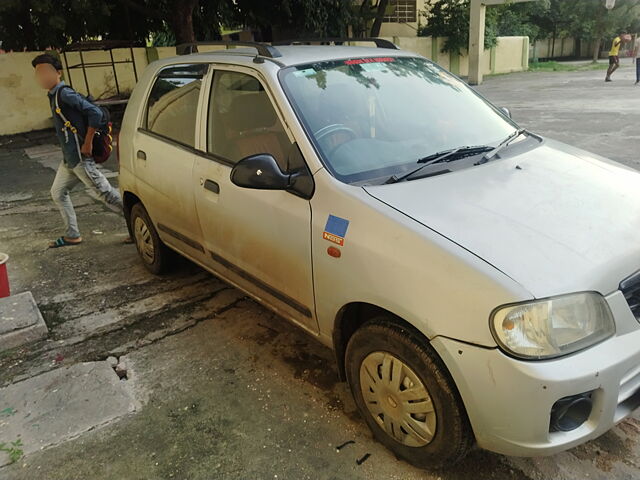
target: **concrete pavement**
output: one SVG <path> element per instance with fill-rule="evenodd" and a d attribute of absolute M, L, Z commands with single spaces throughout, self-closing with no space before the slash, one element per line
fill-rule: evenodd
<path fill-rule="evenodd" d="M 127 387 L 125 379 L 120 380 L 118 376 L 106 361 L 78 363 L 50 371 L 0 389 L 0 401 L 4 414 L 0 416 L 0 430 L 5 441 L 9 439 L 20 439 L 24 453 L 29 454 L 74 438 L 84 432 L 110 422 L 136 410 L 137 404 Z M 0 466 L 9 462 L 5 455 L 0 461 Z"/>
<path fill-rule="evenodd" d="M 0 299 L 0 352 L 14 348 L 18 346 L 28 344 L 32 342 L 46 337 L 48 330 L 31 292 L 28 291 Z"/>
<path fill-rule="evenodd" d="M 482 85 L 475 88 L 496 105 L 509 108 L 515 121 L 535 132 L 610 158 L 640 170 L 640 85 L 635 85 L 635 67 L 629 58 L 623 58 L 619 69 L 612 76 L 613 82 L 604 83 L 605 70 L 565 72 L 527 72 L 487 77 Z"/>

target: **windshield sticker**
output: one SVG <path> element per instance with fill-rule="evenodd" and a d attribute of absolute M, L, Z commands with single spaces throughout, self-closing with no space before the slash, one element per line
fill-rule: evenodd
<path fill-rule="evenodd" d="M 368 72 L 384 70 L 388 70 L 386 63 L 378 62 L 374 63 L 371 63 L 363 64 L 360 66 L 364 71 Z"/>
<path fill-rule="evenodd" d="M 331 215 L 329 215 L 327 220 L 323 234 L 323 238 L 329 241 L 337 244 L 341 246 L 344 246 L 344 241 L 349 224 L 349 221 L 345 219 Z"/>
<path fill-rule="evenodd" d="M 349 65 L 363 64 L 378 63 L 389 62 L 393 62 L 396 60 L 392 57 L 375 57 L 371 58 L 352 59 L 344 61 L 344 64 Z"/>
<path fill-rule="evenodd" d="M 305 77 L 310 76 L 316 73 L 315 69 L 311 68 L 307 68 L 309 69 L 305 69 L 294 71 L 293 74 L 294 76 L 299 77 Z"/>

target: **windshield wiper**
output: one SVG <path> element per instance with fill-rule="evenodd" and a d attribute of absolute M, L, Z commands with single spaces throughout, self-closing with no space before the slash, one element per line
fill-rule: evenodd
<path fill-rule="evenodd" d="M 497 155 L 498 152 L 505 148 L 514 140 L 524 133 L 527 133 L 525 128 L 520 128 L 511 134 L 504 140 L 494 148 L 490 151 L 485 154 L 475 165 L 483 164 L 490 160 Z"/>
<path fill-rule="evenodd" d="M 433 164 L 446 162 L 485 152 L 489 152 L 494 149 L 489 146 L 479 145 L 481 146 L 465 146 L 442 151 L 420 158 L 417 162 L 420 166 L 400 176 L 392 175 L 384 184 L 390 184 L 399 182 L 408 178 L 424 168 Z"/>

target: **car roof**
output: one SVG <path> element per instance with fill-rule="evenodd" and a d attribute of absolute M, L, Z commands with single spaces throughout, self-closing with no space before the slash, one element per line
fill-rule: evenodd
<path fill-rule="evenodd" d="M 417 54 L 397 49 L 353 46 L 307 45 L 288 45 L 275 47 L 280 52 L 281 56 L 272 58 L 260 57 L 266 61 L 272 61 L 282 67 L 325 61 L 349 58 L 372 57 L 418 56 Z M 189 61 L 205 62 L 252 63 L 257 54 L 256 49 L 251 47 L 240 47 L 232 49 L 217 50 L 178 56 L 167 60 L 174 60 L 166 63 L 174 63 L 177 58 L 182 62 Z"/>

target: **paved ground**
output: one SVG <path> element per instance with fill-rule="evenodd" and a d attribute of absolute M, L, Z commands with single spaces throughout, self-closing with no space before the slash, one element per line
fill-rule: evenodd
<path fill-rule="evenodd" d="M 604 83 L 605 71 L 549 72 L 528 72 L 490 77 L 477 89 L 497 105 L 509 108 L 514 119 L 523 126 L 538 133 L 613 159 L 640 169 L 640 131 L 638 124 L 640 117 L 640 86 L 635 86 L 635 67 L 627 57 L 621 60 L 622 66 L 612 76 L 613 82 Z"/>
<path fill-rule="evenodd" d="M 477 450 L 460 466 L 444 472 L 421 472 L 398 460 L 371 439 L 344 384 L 337 382 L 331 352 L 221 281 L 185 261 L 169 276 L 158 278 L 147 273 L 139 263 L 134 247 L 121 244 L 126 232 L 121 219 L 79 190 L 73 194 L 86 244 L 51 252 L 45 249 L 46 241 L 60 234 L 58 213 L 47 196 L 57 156 L 47 144 L 49 135 L 14 139 L 0 148 L 0 251 L 11 253 L 10 274 L 14 293 L 32 290 L 51 332 L 48 340 L 0 355 L 0 416 L 0 442 L 15 441 L 2 426 L 11 424 L 23 405 L 4 405 L 2 394 L 43 379 L 82 362 L 106 375 L 103 362 L 113 355 L 127 370 L 121 382 L 105 381 L 116 392 L 107 418 L 77 424 L 73 434 L 47 440 L 50 447 L 40 452 L 40 444 L 23 447 L 29 454 L 14 464 L 0 468 L 0 478 L 11 480 L 40 478 L 44 480 L 99 479 L 320 479 L 325 480 L 378 479 L 625 479 L 640 478 L 640 413 L 596 440 L 557 456 L 535 459 L 508 458 Z M 533 130 L 610 156 L 637 167 L 640 139 L 632 122 L 640 91 L 630 84 L 630 68 L 619 70 L 613 84 L 603 84 L 602 72 L 521 74 L 489 78 L 480 90 L 497 104 L 511 107 L 515 119 Z M 49 402 L 50 415 L 70 413 L 64 403 Z M 335 447 L 349 440 L 355 440 L 338 452 Z M 359 466 L 356 461 L 368 453 L 372 455 Z M 132 404 L 117 400 L 132 395 Z M 32 433 L 24 442 L 38 442 Z M 39 422 L 56 423 L 43 415 Z"/>

